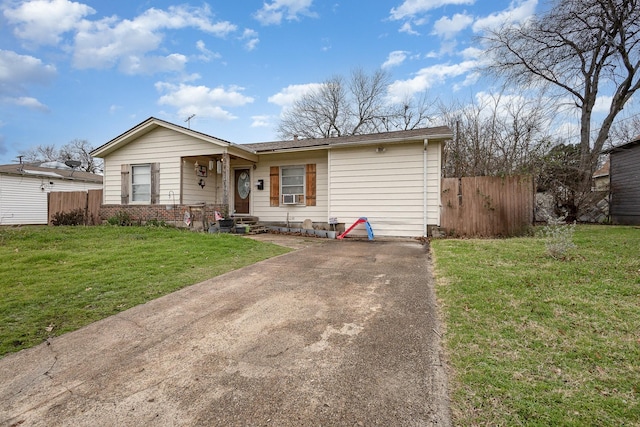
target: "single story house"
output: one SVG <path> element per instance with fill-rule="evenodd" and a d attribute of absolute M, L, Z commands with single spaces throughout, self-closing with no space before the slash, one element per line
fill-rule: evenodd
<path fill-rule="evenodd" d="M 610 216 L 612 224 L 640 225 L 640 135 L 626 144 L 608 149 L 610 165 Z"/>
<path fill-rule="evenodd" d="M 103 184 L 101 175 L 75 170 L 64 166 L 64 164 L 29 164 L 22 163 L 16 164 L 0 165 L 0 225 L 43 225 L 48 223 L 48 194 L 52 192 L 64 192 L 98 190 L 102 189 Z"/>
<path fill-rule="evenodd" d="M 453 137 L 449 127 L 440 127 L 321 139 L 307 139 L 247 144 L 237 144 L 152 117 L 94 150 L 90 155 L 104 159 L 104 187 L 101 217 L 106 219 L 125 209 L 135 219 L 147 220 L 154 219 L 205 225 L 215 219 L 215 211 L 239 218 L 253 216 L 262 224 L 301 224 L 308 219 L 318 228 L 326 228 L 328 223 L 338 222 L 338 227 L 348 227 L 360 217 L 367 217 L 377 236 L 425 236 L 429 227 L 440 225 L 440 192 L 443 148 L 446 141 Z M 352 234 L 366 234 L 365 228 L 359 226 Z"/>

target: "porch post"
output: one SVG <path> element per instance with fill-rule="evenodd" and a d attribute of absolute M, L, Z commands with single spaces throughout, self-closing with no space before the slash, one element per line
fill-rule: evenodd
<path fill-rule="evenodd" d="M 227 209 L 228 214 L 231 215 L 232 213 L 231 207 L 229 206 L 230 196 L 230 184 L 231 180 L 230 173 L 230 155 L 226 152 L 222 154 L 222 193 L 223 191 L 222 199 L 222 203 Z"/>

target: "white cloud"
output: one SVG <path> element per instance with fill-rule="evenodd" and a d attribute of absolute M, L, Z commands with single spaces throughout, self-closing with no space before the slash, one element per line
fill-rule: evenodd
<path fill-rule="evenodd" d="M 24 2 L 14 9 L 4 9 L 4 15 L 10 23 L 16 25 L 14 33 L 18 38 L 45 45 L 54 45 L 60 43 L 61 35 L 76 28 L 84 17 L 96 13 L 94 9 L 84 4 L 63 0 L 34 0 Z"/>
<path fill-rule="evenodd" d="M 10 98 L 6 99 L 6 102 L 13 104 L 20 107 L 23 107 L 43 112 L 48 112 L 51 110 L 47 106 L 43 104 L 35 98 L 31 97 L 19 97 L 15 98 Z"/>
<path fill-rule="evenodd" d="M 252 122 L 251 127 L 270 127 L 271 125 L 271 119 L 272 117 L 268 115 L 258 115 L 256 116 L 252 116 Z"/>
<path fill-rule="evenodd" d="M 50 82 L 56 74 L 56 66 L 43 64 L 41 60 L 32 56 L 18 54 L 12 51 L 4 50 L 0 50 L 0 92 L 4 91 L 6 87 L 37 83 L 40 84 L 46 84 Z"/>
<path fill-rule="evenodd" d="M 386 61 L 382 64 L 382 68 L 387 68 L 396 67 L 402 64 L 407 57 L 408 52 L 401 50 L 395 50 L 389 54 Z"/>
<path fill-rule="evenodd" d="M 310 84 L 294 85 L 290 85 L 280 91 L 276 94 L 269 97 L 268 102 L 278 105 L 282 107 L 291 105 L 298 99 L 307 93 L 318 89 L 321 87 L 321 83 L 308 83 Z"/>
<path fill-rule="evenodd" d="M 251 51 L 255 49 L 260 40 L 259 39 L 258 34 L 255 30 L 249 29 L 245 29 L 241 37 L 241 40 L 246 40 L 245 47 L 248 51 Z"/>
<path fill-rule="evenodd" d="M 458 44 L 456 40 L 447 40 L 449 41 L 444 41 L 441 43 L 440 50 L 438 54 L 439 57 L 442 57 L 444 55 L 450 55 L 456 53 L 456 49 Z"/>
<path fill-rule="evenodd" d="M 480 32 L 486 29 L 495 28 L 508 23 L 517 23 L 526 21 L 534 15 L 538 0 L 516 0 L 510 4 L 509 8 L 500 12 L 493 13 L 486 17 L 478 19 L 472 26 L 474 32 Z"/>
<path fill-rule="evenodd" d="M 400 65 L 404 62 L 407 57 L 408 52 L 404 51 L 396 50 L 398 51 L 392 51 L 388 56 L 387 60 L 382 64 L 382 68 L 389 68 Z"/>
<path fill-rule="evenodd" d="M 446 39 L 452 39 L 456 34 L 469 26 L 473 23 L 473 17 L 465 13 L 463 14 L 455 14 L 452 18 L 442 17 L 434 23 L 434 34 L 435 34 Z"/>
<path fill-rule="evenodd" d="M 466 59 L 477 59 L 481 57 L 484 53 L 485 52 L 481 49 L 473 47 L 468 47 L 461 52 L 461 56 Z"/>
<path fill-rule="evenodd" d="M 328 38 L 323 38 L 321 39 L 323 46 L 321 47 L 321 51 L 326 52 L 332 49 L 331 40 Z"/>
<path fill-rule="evenodd" d="M 453 87 L 453 91 L 455 92 L 465 87 L 471 86 L 476 84 L 481 77 L 481 73 L 479 72 L 471 72 L 466 75 L 466 76 L 463 82 L 462 83 L 454 84 Z"/>
<path fill-rule="evenodd" d="M 180 29 L 190 27 L 212 34 L 219 37 L 223 37 L 236 30 L 236 26 L 226 21 L 214 22 L 211 21 L 211 11 L 206 4 L 202 7 L 191 7 L 183 5 L 179 6 L 169 6 L 167 11 L 153 8 L 149 9 L 142 14 L 131 21 L 136 27 L 140 27 L 149 31 L 154 31 L 164 29 Z M 123 24 L 129 20 L 124 20 Z"/>
<path fill-rule="evenodd" d="M 317 15 L 309 10 L 314 0 L 274 0 L 270 3 L 264 2 L 262 8 L 255 12 L 254 17 L 257 20 L 263 25 L 277 25 L 281 23 L 283 18 L 287 20 L 298 20 L 300 15 L 315 17 Z"/>
<path fill-rule="evenodd" d="M 196 49 L 201 53 L 199 54 L 198 59 L 202 61 L 207 62 L 211 61 L 213 59 L 218 59 L 222 56 L 221 55 L 208 49 L 205 44 L 203 40 L 198 40 L 196 43 Z"/>
<path fill-rule="evenodd" d="M 226 88 L 221 86 L 214 88 L 210 88 L 203 85 L 198 86 L 183 84 L 178 85 L 164 82 L 159 82 L 155 85 L 157 90 L 164 93 L 158 100 L 158 105 L 167 105 L 176 108 L 178 115 L 185 116 L 192 114 L 196 114 L 200 117 L 208 117 L 226 121 L 238 118 L 222 107 L 240 107 L 253 102 L 253 98 L 246 96 L 241 93 L 245 88 L 234 86 Z"/>
<path fill-rule="evenodd" d="M 95 21 L 84 20 L 79 26 L 75 39 L 73 62 L 74 66 L 81 69 L 94 68 L 109 68 L 119 64 L 122 71 L 129 73 L 144 73 L 182 70 L 187 58 L 180 54 L 172 54 L 161 56 L 148 54 L 160 48 L 164 38 L 164 30 L 192 28 L 223 38 L 230 33 L 237 30 L 236 26 L 225 21 L 212 22 L 209 7 L 196 8 L 185 6 L 172 6 L 166 10 L 149 9 L 132 20 L 110 17 Z"/>
<path fill-rule="evenodd" d="M 613 98 L 612 96 L 605 95 L 601 95 L 596 98 L 596 101 L 593 110 L 594 113 L 608 113 L 610 110 L 611 105 Z"/>
<path fill-rule="evenodd" d="M 414 30 L 410 22 L 406 22 L 400 27 L 401 28 L 397 31 L 402 32 L 412 35 L 420 35 L 420 33 Z"/>
<path fill-rule="evenodd" d="M 56 68 L 52 65 L 44 65 L 40 59 L 31 56 L 18 54 L 12 51 L 0 50 L 0 97 L 3 102 L 40 111 L 49 111 L 49 108 L 36 99 L 28 96 L 23 96 L 27 90 L 27 86 L 33 84 L 47 84 L 56 76 Z"/>
<path fill-rule="evenodd" d="M 188 59 L 183 55 L 179 54 L 172 54 L 165 56 L 139 56 L 133 55 L 120 59 L 119 69 L 126 74 L 133 75 L 146 74 L 150 75 L 155 73 L 159 70 L 177 72 L 183 70 Z"/>
<path fill-rule="evenodd" d="M 390 12 L 390 19 L 395 20 L 399 20 L 413 17 L 416 15 L 424 13 L 434 9 L 449 5 L 468 5 L 473 4 L 476 0 L 404 0 L 400 6 L 396 8 L 392 8 Z"/>
<path fill-rule="evenodd" d="M 415 77 L 405 80 L 398 80 L 392 83 L 388 89 L 388 96 L 392 102 L 399 102 L 406 97 L 426 90 L 432 87 L 436 84 L 442 84 L 448 79 L 461 76 L 473 71 L 478 63 L 475 61 L 464 61 L 457 64 L 440 64 L 424 68 L 418 71 Z"/>

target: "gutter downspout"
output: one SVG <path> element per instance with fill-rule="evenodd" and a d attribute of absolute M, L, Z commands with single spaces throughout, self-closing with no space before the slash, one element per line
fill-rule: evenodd
<path fill-rule="evenodd" d="M 427 153 L 428 139 L 424 139 L 423 160 L 423 237 L 427 237 L 428 233 L 427 232 L 427 207 L 428 209 L 427 202 Z"/>

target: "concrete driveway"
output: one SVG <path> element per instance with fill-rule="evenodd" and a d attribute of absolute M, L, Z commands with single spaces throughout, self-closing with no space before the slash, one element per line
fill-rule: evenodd
<path fill-rule="evenodd" d="M 445 372 L 440 356 L 439 332 L 428 253 L 419 242 L 410 240 L 376 241 L 290 241 L 303 248 L 206 281 L 103 320 L 35 347 L 0 359 L 0 426 L 211 426 L 404 425 L 409 426 L 450 425 Z"/>

